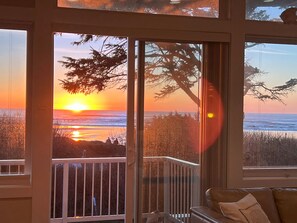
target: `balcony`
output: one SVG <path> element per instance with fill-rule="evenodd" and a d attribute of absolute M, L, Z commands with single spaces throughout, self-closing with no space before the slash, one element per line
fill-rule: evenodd
<path fill-rule="evenodd" d="M 52 164 L 51 223 L 108 221 L 119 222 L 123 222 L 125 217 L 125 179 L 126 157 L 110 157 L 108 158 L 85 158 L 63 159 L 53 159 Z M 144 160 L 142 193 L 143 195 L 143 218 L 158 218 L 165 222 L 189 222 L 189 211 L 190 207 L 198 204 L 199 176 L 199 164 L 197 164 L 170 157 L 145 157 Z M 5 160 L 0 162 L 0 170 L 2 175 L 7 174 L 22 174 L 24 169 L 24 160 Z"/>

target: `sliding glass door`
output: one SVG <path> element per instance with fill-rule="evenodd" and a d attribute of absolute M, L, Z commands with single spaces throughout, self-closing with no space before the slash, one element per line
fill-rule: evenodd
<path fill-rule="evenodd" d="M 73 222 L 85 221 L 140 222 L 163 222 L 172 221 L 189 222 L 190 208 L 199 204 L 200 200 L 201 168 L 201 158 L 211 150 L 218 148 L 218 140 L 222 126 L 221 99 L 218 81 L 214 76 L 218 74 L 219 69 L 214 69 L 213 63 L 221 63 L 216 48 L 204 43 L 190 43 L 151 41 L 142 41 L 126 38 L 83 34 L 83 35 L 61 33 L 55 36 L 55 54 L 56 60 L 54 105 L 52 183 L 52 219 L 60 219 Z"/>
<path fill-rule="evenodd" d="M 137 144 L 138 159 L 136 171 L 138 178 L 138 191 L 136 199 L 138 210 L 137 222 L 159 221 L 164 222 L 170 219 L 174 219 L 189 223 L 189 213 L 190 207 L 198 204 L 199 184 L 199 156 L 200 106 L 200 95 L 199 97 L 202 69 L 202 44 L 198 44 L 163 42 L 139 42 L 138 65 L 137 111 L 138 115 L 137 126 Z"/>

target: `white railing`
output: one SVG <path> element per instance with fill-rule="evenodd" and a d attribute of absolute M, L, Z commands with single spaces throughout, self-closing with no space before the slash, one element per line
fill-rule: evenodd
<path fill-rule="evenodd" d="M 112 157 L 108 158 L 90 158 L 68 159 L 53 159 L 52 184 L 52 211 L 51 216 L 53 220 L 52 222 L 71 222 L 92 221 L 115 220 L 119 220 L 124 219 L 125 183 L 125 163 L 126 159 L 121 157 Z"/>
<path fill-rule="evenodd" d="M 0 174 L 3 175 L 15 175 L 23 174 L 24 172 L 24 160 L 18 159 L 12 159 L 10 160 L 0 160 Z"/>
<path fill-rule="evenodd" d="M 51 222 L 55 223 L 62 222 L 76 222 L 114 220 L 124 220 L 125 202 L 125 157 L 106 157 L 104 158 L 95 158 L 53 159 L 52 164 L 52 195 Z M 198 182 L 199 172 L 199 165 L 170 157 L 144 157 L 143 180 L 143 208 L 144 216 L 150 216 L 146 213 L 156 212 L 169 219 L 173 222 L 189 222 L 189 208 L 198 204 L 198 194 L 199 186 Z M 22 173 L 24 162 L 23 160 L 11 160 L 7 161 L 0 161 L 0 167 L 9 174 L 17 173 Z"/>
<path fill-rule="evenodd" d="M 198 195 L 199 187 L 199 170 L 200 166 L 197 164 L 174 158 L 170 157 L 144 157 L 144 168 L 143 173 L 144 183 L 143 188 L 144 194 L 144 203 L 143 208 L 145 213 L 148 213 L 157 211 L 162 213 L 173 222 L 189 222 L 190 207 L 198 205 L 199 193 Z"/>

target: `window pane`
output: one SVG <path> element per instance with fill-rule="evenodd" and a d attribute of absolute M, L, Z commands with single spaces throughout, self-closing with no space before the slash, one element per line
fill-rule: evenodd
<path fill-rule="evenodd" d="M 297 99 L 296 87 L 297 83 L 296 63 L 297 59 L 297 46 L 293 45 L 258 43 L 246 43 L 245 58 L 245 65 L 244 106 L 244 166 L 297 166 L 297 107 L 296 103 Z"/>
<path fill-rule="evenodd" d="M 191 0 L 187 1 L 181 0 L 156 0 L 150 1 L 146 0 L 134 1 L 125 0 L 121 1 L 115 0 L 107 0 L 103 1 L 91 0 L 79 0 L 75 1 L 71 0 L 58 0 L 58 6 L 61 7 L 79 8 L 92 9 L 104 10 L 133 12 L 142 13 L 159 14 L 180 15 L 188 16 L 211 17 L 218 17 L 219 7 L 219 0 Z"/>
<path fill-rule="evenodd" d="M 188 222 L 189 212 L 189 208 L 197 204 L 195 199 L 198 199 L 199 147 L 199 84 L 201 76 L 202 53 L 202 45 L 198 44 L 165 43 L 159 42 L 147 42 L 145 48 L 145 86 L 144 109 L 144 149 L 143 170 L 143 217 L 149 221 L 158 217 L 165 219 L 170 216 L 178 221 Z"/>
<path fill-rule="evenodd" d="M 62 33 L 55 35 L 55 73 L 53 137 L 52 186 L 52 218 L 61 218 L 62 214 L 66 212 L 68 217 L 79 218 L 81 222 L 87 222 L 91 216 L 99 220 L 113 216 L 117 219 L 123 219 L 125 207 L 125 184 L 126 140 L 126 107 L 127 99 L 126 95 L 127 73 L 126 63 L 127 57 L 127 39 L 119 37 L 84 35 Z M 63 188 L 65 184 L 69 185 L 67 189 Z"/>
<path fill-rule="evenodd" d="M 246 19 L 252 20 L 256 20 L 265 21 L 265 20 L 278 22 L 282 22 L 281 18 L 280 17 L 281 13 L 285 10 L 292 7 L 297 7 L 297 2 L 294 0 L 284 0 L 280 1 L 266 0 L 247 0 L 246 3 Z"/>
<path fill-rule="evenodd" d="M 25 119 L 26 97 L 26 31 L 6 30 L 1 29 L 0 32 L 0 67 L 1 71 L 0 92 L 0 161 L 1 165 L 0 174 L 19 174 L 24 172 L 24 160 L 18 160 L 24 158 L 25 146 Z"/>

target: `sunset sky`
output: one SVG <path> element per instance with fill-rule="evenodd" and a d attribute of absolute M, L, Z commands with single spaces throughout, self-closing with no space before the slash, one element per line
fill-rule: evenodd
<path fill-rule="evenodd" d="M 89 44 L 77 46 L 73 46 L 71 43 L 78 40 L 78 36 L 74 34 L 55 35 L 55 99 L 54 103 L 55 109 L 64 109 L 68 106 L 74 103 L 87 104 L 88 109 L 111 110 L 126 110 L 126 97 L 127 91 L 118 90 L 114 88 L 90 95 L 86 96 L 82 94 L 71 95 L 61 88 L 59 79 L 60 80 L 64 78 L 64 73 L 67 72 L 58 61 L 63 60 L 63 56 L 70 56 L 76 58 L 87 57 L 91 46 L 96 49 L 101 47 L 100 41 Z M 183 91 L 179 91 L 162 100 L 155 100 L 154 95 L 157 89 L 148 87 L 147 86 L 145 94 L 145 111 L 180 111 L 197 112 L 197 107 Z"/>
<path fill-rule="evenodd" d="M 264 75 L 257 77 L 259 81 L 264 81 L 269 86 L 281 85 L 292 78 L 297 78 L 297 72 L 294 68 L 297 60 L 297 46 L 291 45 L 267 44 L 261 44 L 257 46 L 246 50 L 246 58 L 249 62 L 249 63 L 265 72 Z M 69 95 L 66 97 L 61 96 L 66 94 L 65 91 L 60 88 L 57 79 L 62 79 L 64 70 L 62 69 L 60 64 L 56 62 L 55 75 L 56 73 L 55 92 L 55 108 L 63 108 L 66 102 L 65 100 L 81 100 L 85 100 L 93 106 L 89 109 L 101 109 L 124 110 L 126 105 L 126 93 L 118 90 L 110 90 L 89 96 L 86 97 L 82 95 Z M 297 98 L 297 91 L 290 93 L 287 97 L 283 99 L 284 104 L 277 101 L 272 101 L 262 102 L 249 96 L 245 96 L 244 101 L 244 106 L 245 112 L 268 113 L 297 113 L 297 108 L 296 104 Z M 168 110 L 175 111 L 179 109 L 186 111 L 196 111 L 196 107 L 188 97 L 181 91 L 170 96 L 160 101 L 156 101 L 154 98 L 155 89 L 150 88 L 146 88 L 146 110 L 156 111 L 157 110 Z M 55 61 L 61 60 L 62 56 L 68 55 L 74 57 L 86 56 L 89 52 L 89 46 L 81 46 L 77 47 L 70 44 L 70 43 L 78 38 L 74 35 L 68 34 L 64 34 L 61 36 L 55 36 L 55 53 L 56 57 Z M 116 95 L 118 97 L 112 97 L 112 95 Z"/>
<path fill-rule="evenodd" d="M 55 35 L 55 56 L 54 73 L 55 77 L 54 88 L 54 109 L 72 109 L 76 108 L 96 110 L 126 110 L 126 96 L 127 92 L 114 89 L 110 89 L 102 92 L 86 96 L 81 94 L 75 94 L 71 95 L 61 88 L 60 81 L 64 76 L 65 70 L 58 61 L 63 59 L 63 56 L 69 56 L 77 58 L 88 56 L 90 45 L 74 46 L 70 43 L 78 39 L 78 36 L 73 34 L 65 34 L 61 35 Z M 0 108 L 23 108 L 25 104 L 25 76 L 26 44 L 26 32 L 22 31 L 16 31 L 10 32 L 1 30 L 0 35 L 0 45 L 1 49 L 0 60 L 0 67 L 2 75 L 0 86 Z M 261 44 L 257 46 L 246 50 L 246 57 L 250 64 L 257 67 L 266 73 L 258 78 L 259 81 L 264 81 L 268 86 L 282 85 L 291 78 L 297 78 L 297 72 L 295 68 L 297 59 L 297 46 L 293 45 L 265 44 Z M 197 107 L 182 90 L 162 100 L 156 101 L 153 96 L 157 89 L 151 88 L 146 88 L 145 111 L 197 111 Z M 276 113 L 297 113 L 297 108 L 296 104 L 297 98 L 297 93 L 296 91 L 289 94 L 283 101 L 285 104 L 275 101 L 262 102 L 249 96 L 244 97 L 244 108 L 245 112 Z M 97 46 L 91 45 L 98 49 L 98 42 Z"/>
<path fill-rule="evenodd" d="M 246 49 L 246 60 L 253 66 L 258 68 L 265 73 L 257 78 L 258 81 L 262 81 L 268 85 L 266 86 L 277 86 L 285 84 L 285 82 L 293 78 L 297 78 L 297 72 L 295 68 L 297 59 L 297 45 L 264 44 L 260 44 L 254 47 Z M 244 108 L 245 112 L 266 113 L 297 113 L 297 108 L 296 104 L 297 100 L 297 87 L 295 87 L 295 92 L 291 92 L 288 96 L 283 98 L 284 105 L 277 101 L 272 101 L 262 102 L 258 100 L 248 96 L 247 95 L 244 99 L 245 104 Z"/>
<path fill-rule="evenodd" d="M 0 108 L 25 108 L 25 95 L 26 75 L 25 71 L 26 67 L 26 31 L 14 31 L 0 30 L 0 70 L 1 74 L 0 87 Z"/>

